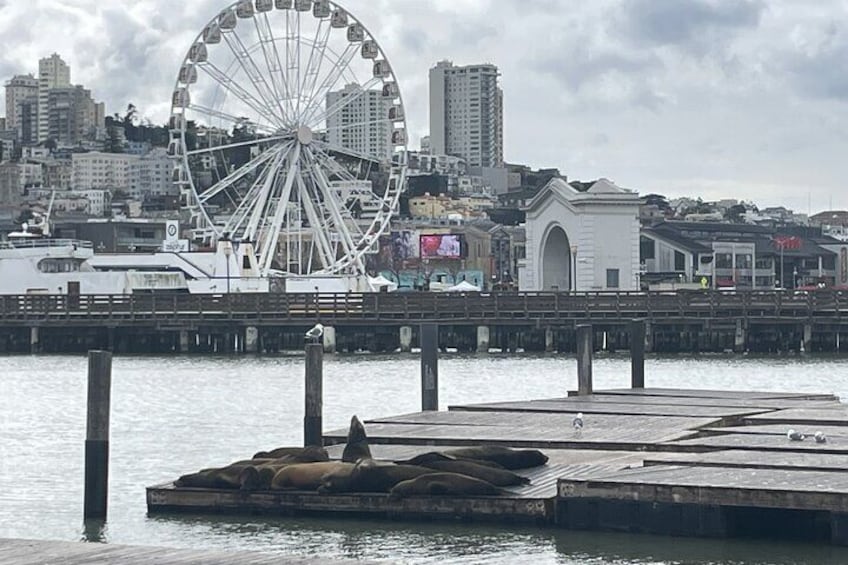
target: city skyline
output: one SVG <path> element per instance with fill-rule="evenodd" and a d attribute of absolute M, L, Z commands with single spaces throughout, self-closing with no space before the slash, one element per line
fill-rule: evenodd
<path fill-rule="evenodd" d="M 848 169 L 843 156 L 848 148 L 848 2 L 833 0 L 808 6 L 782 1 L 719 3 L 700 0 L 683 3 L 666 0 L 603 1 L 586 5 L 565 6 L 541 0 L 515 5 L 484 0 L 368 3 L 352 0 L 342 4 L 367 24 L 383 44 L 399 77 L 409 116 L 412 148 L 428 131 L 428 69 L 441 59 L 451 59 L 458 65 L 492 63 L 503 73 L 506 161 L 560 169 L 572 179 L 610 178 L 621 186 L 673 196 L 734 197 L 815 212 L 831 207 L 848 209 L 848 195 L 841 185 Z M 27 4 L 0 2 L 0 31 L 13 46 L 0 55 L 0 75 L 6 80 L 17 74 L 35 73 L 37 61 L 57 51 L 74 70 L 74 82 L 85 85 L 107 102 L 109 114 L 122 110 L 130 101 L 157 124 L 167 119 L 171 86 L 184 53 L 200 29 L 227 2 L 200 0 L 188 6 L 150 0 L 105 6 L 86 0 L 69 7 L 53 0 L 38 0 Z"/>

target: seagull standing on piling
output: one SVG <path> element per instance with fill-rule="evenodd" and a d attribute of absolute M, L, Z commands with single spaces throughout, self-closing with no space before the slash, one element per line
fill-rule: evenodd
<path fill-rule="evenodd" d="M 574 430 L 578 433 L 582 432 L 584 425 L 583 414 L 579 413 L 572 419 L 572 426 Z"/>
<path fill-rule="evenodd" d="M 319 343 L 324 333 L 324 326 L 319 323 L 305 334 L 306 339 L 313 343 Z"/>

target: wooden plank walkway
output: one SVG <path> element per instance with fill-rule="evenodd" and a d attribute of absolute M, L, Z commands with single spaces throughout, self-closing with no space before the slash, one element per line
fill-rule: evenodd
<path fill-rule="evenodd" d="M 176 549 L 73 542 L 65 542 L 7 539 L 0 539 L 0 563 L 7 565 L 92 565 L 100 564 L 119 565 L 151 565 L 155 564 L 196 565 L 276 565 L 283 563 L 294 565 L 326 565 L 355 563 L 349 560 L 333 560 L 322 558 L 297 558 L 268 553 Z"/>

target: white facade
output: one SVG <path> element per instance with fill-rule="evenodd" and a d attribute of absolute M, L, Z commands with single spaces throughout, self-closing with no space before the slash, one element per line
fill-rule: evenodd
<path fill-rule="evenodd" d="M 4 129 L 17 130 L 19 126 L 18 112 L 20 103 L 29 99 L 38 98 L 39 92 L 39 81 L 32 74 L 27 75 L 19 75 L 14 77 L 5 85 L 6 125 Z"/>
<path fill-rule="evenodd" d="M 527 208 L 526 235 L 526 259 L 520 263 L 520 289 L 527 292 L 552 290 L 585 292 L 638 290 L 640 266 L 639 246 L 640 240 L 639 208 L 641 203 L 637 193 L 620 188 L 606 179 L 599 180 L 586 192 L 577 191 L 562 179 L 554 179 L 534 198 Z"/>
<path fill-rule="evenodd" d="M 70 68 L 59 55 L 55 53 L 49 57 L 39 60 L 38 93 L 38 142 L 46 141 L 49 137 L 48 105 L 49 97 L 49 89 L 70 87 Z"/>
<path fill-rule="evenodd" d="M 430 70 L 430 151 L 435 154 L 446 154 L 461 157 L 472 167 L 499 167 L 503 165 L 503 93 L 498 85 L 499 73 L 497 66 L 488 64 L 459 67 L 448 61 L 442 61 Z"/>
<path fill-rule="evenodd" d="M 392 106 L 392 100 L 383 96 L 381 90 L 369 90 L 364 92 L 359 84 L 349 84 L 342 90 L 329 92 L 326 97 L 326 109 L 342 106 L 342 108 L 329 117 L 327 124 L 329 139 L 329 143 L 366 156 L 378 158 L 382 160 L 391 160 L 393 153 L 392 137 L 393 125 L 389 118 L 389 111 Z M 345 104 L 344 99 L 351 99 Z"/>
<path fill-rule="evenodd" d="M 172 180 L 173 162 L 164 148 L 155 148 L 146 154 L 138 157 L 132 165 L 133 170 L 132 174 L 133 180 L 130 194 L 133 198 L 142 199 L 147 196 L 159 196 L 176 195 L 180 192 Z"/>
<path fill-rule="evenodd" d="M 78 190 L 102 189 L 119 191 L 131 194 L 135 187 L 133 181 L 133 165 L 138 161 L 138 157 L 133 155 L 92 152 L 72 155 L 72 171 L 73 187 Z"/>

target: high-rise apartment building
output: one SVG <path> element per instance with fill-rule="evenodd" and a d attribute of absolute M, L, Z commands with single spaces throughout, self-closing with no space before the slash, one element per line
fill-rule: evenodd
<path fill-rule="evenodd" d="M 39 91 L 39 82 L 32 74 L 27 75 L 19 75 L 14 77 L 5 84 L 6 129 L 15 130 L 19 128 L 19 105 L 22 101 L 35 98 L 37 100 Z"/>
<path fill-rule="evenodd" d="M 430 72 L 430 153 L 461 157 L 472 167 L 502 167 L 503 161 L 503 94 L 499 84 L 499 72 L 496 66 L 489 64 L 455 67 L 451 61 L 441 61 Z"/>
<path fill-rule="evenodd" d="M 90 91 L 85 89 L 81 85 L 65 88 L 53 88 L 48 91 L 47 117 L 48 125 L 48 138 L 53 140 L 61 147 L 72 147 L 77 145 L 85 139 L 94 138 L 98 129 L 101 125 L 97 123 L 98 113 L 98 105 L 93 101 Z"/>
<path fill-rule="evenodd" d="M 49 91 L 53 89 L 67 88 L 71 86 L 70 81 L 70 68 L 59 55 L 55 53 L 49 57 L 39 60 L 38 91 L 38 142 L 49 140 L 49 118 L 48 113 Z"/>
<path fill-rule="evenodd" d="M 392 106 L 392 100 L 384 97 L 381 90 L 371 90 L 365 91 L 357 84 L 349 84 L 342 90 L 329 92 L 326 97 L 326 106 L 328 110 L 341 109 L 329 117 L 327 125 L 330 144 L 367 156 L 391 161 L 393 153 L 392 137 L 393 125 L 389 118 L 389 111 Z"/>

